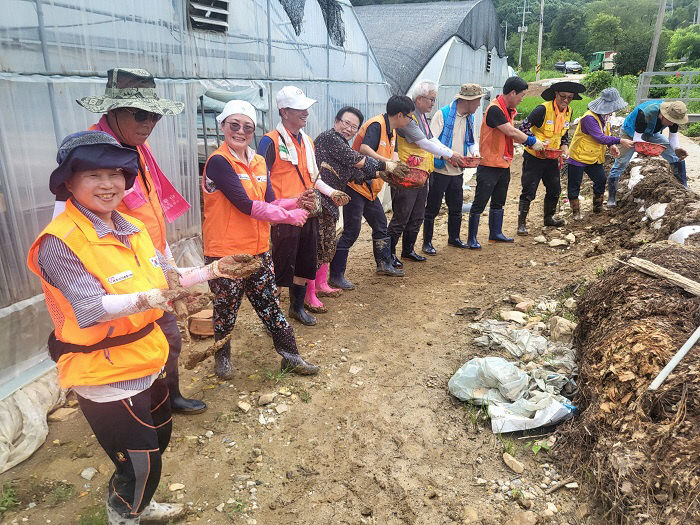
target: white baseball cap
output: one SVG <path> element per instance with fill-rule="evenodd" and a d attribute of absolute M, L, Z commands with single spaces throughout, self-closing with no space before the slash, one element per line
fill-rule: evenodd
<path fill-rule="evenodd" d="M 236 114 L 241 114 L 250 118 L 255 126 L 256 124 L 256 111 L 252 104 L 246 101 L 240 100 L 231 100 L 225 104 L 223 111 L 216 117 L 217 122 L 221 125 L 228 116 Z"/>
<path fill-rule="evenodd" d="M 305 110 L 311 107 L 316 101 L 316 100 L 306 97 L 302 90 L 294 86 L 286 86 L 280 89 L 276 95 L 276 101 L 278 109 L 288 108 L 298 110 Z"/>

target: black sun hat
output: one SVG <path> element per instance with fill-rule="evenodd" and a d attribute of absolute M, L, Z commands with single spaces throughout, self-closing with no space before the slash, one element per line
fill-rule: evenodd
<path fill-rule="evenodd" d="M 541 93 L 541 97 L 546 101 L 550 101 L 554 100 L 556 92 L 568 92 L 574 94 L 574 100 L 581 100 L 580 92 L 581 93 L 585 92 L 585 86 L 581 83 L 569 81 L 560 81 L 553 84 L 546 89 Z"/>

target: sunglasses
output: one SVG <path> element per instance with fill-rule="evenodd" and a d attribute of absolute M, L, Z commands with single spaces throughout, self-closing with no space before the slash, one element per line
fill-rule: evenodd
<path fill-rule="evenodd" d="M 136 122 L 141 123 L 149 120 L 154 123 L 157 123 L 162 117 L 162 115 L 139 109 L 127 108 L 123 108 L 126 112 L 130 113 Z"/>
<path fill-rule="evenodd" d="M 246 124 L 242 126 L 237 122 L 225 122 L 230 128 L 233 132 L 237 132 L 242 129 L 245 135 L 249 135 L 253 134 L 255 130 L 255 125 Z"/>

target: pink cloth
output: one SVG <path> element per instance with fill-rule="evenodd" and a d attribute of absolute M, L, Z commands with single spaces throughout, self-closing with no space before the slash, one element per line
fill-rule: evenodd
<path fill-rule="evenodd" d="M 160 204 L 166 219 L 169 223 L 173 222 L 190 208 L 190 204 L 186 200 L 175 188 L 161 170 L 152 154 L 150 147 L 147 142 L 142 145 L 136 147 L 144 160 L 156 190 Z M 138 184 L 134 184 L 124 195 L 123 201 L 129 209 L 136 209 L 146 204 L 147 198 Z M 97 124 L 92 128 L 109 134 L 118 140 L 107 122 L 107 116 L 103 115 Z"/>
<path fill-rule="evenodd" d="M 305 222 L 308 216 L 308 211 L 300 209 L 287 210 L 279 206 L 261 201 L 253 201 L 250 216 L 255 219 L 273 223 L 290 224 L 296 226 L 302 226 Z"/>

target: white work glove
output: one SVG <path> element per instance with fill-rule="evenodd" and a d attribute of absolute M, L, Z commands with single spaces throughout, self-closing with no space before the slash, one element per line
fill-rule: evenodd
<path fill-rule="evenodd" d="M 245 278 L 257 271 L 262 267 L 262 263 L 260 259 L 251 255 L 243 254 L 226 256 L 211 263 L 211 269 L 213 274 L 217 277 L 221 277 L 231 279 L 238 279 Z"/>
<path fill-rule="evenodd" d="M 540 140 L 536 140 L 536 141 L 531 147 L 532 149 L 536 151 L 540 151 L 544 150 L 546 146 L 545 143 L 541 142 Z"/>
<path fill-rule="evenodd" d="M 153 289 L 143 292 L 134 293 L 135 299 L 133 306 L 134 311 L 130 312 L 126 311 L 122 312 L 128 314 L 145 311 L 149 309 L 159 309 L 173 313 L 174 311 L 172 304 L 173 301 L 187 297 L 191 292 L 181 287 L 173 289 Z"/>

